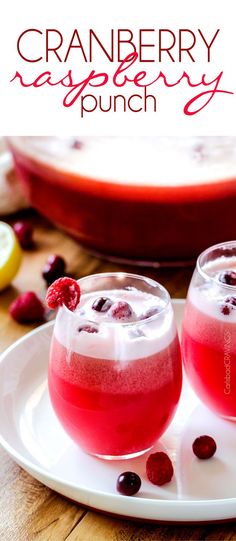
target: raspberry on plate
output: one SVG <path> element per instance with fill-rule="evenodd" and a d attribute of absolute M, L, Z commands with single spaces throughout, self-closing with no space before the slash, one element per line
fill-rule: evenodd
<path fill-rule="evenodd" d="M 9 312 L 14 320 L 20 323 L 31 323 L 41 321 L 45 318 L 45 308 L 43 304 L 36 294 L 32 291 L 28 291 L 19 295 L 11 304 L 9 308 Z"/>
<path fill-rule="evenodd" d="M 173 476 L 174 472 L 172 463 L 170 459 L 166 453 L 162 452 L 157 452 L 150 455 L 149 456 L 146 463 L 146 471 L 148 479 L 154 484 L 160 486 L 164 485 L 166 483 L 170 482 Z"/>
<path fill-rule="evenodd" d="M 76 280 L 69 277 L 63 277 L 56 280 L 48 289 L 46 297 L 46 301 L 49 308 L 55 309 L 64 304 L 69 310 L 74 311 L 79 303 L 80 299 L 80 289 L 79 285 Z"/>

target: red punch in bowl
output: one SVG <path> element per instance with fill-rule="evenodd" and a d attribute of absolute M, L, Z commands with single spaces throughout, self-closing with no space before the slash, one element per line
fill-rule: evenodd
<path fill-rule="evenodd" d="M 39 137 L 9 137 L 8 141 L 15 162 L 15 166 L 24 188 L 25 194 L 32 206 L 56 224 L 77 238 L 79 242 L 90 250 L 106 256 L 141 263 L 173 263 L 190 260 L 209 245 L 236 238 L 236 137 L 190 137 L 186 138 L 170 137 L 86 137 L 79 138 Z"/>

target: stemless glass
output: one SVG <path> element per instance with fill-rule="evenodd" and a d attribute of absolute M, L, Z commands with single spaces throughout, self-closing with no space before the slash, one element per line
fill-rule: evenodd
<path fill-rule="evenodd" d="M 219 244 L 209 248 L 199 256 L 189 289 L 182 329 L 182 346 L 184 363 L 188 377 L 195 391 L 207 406 L 221 416 L 234 420 L 236 419 L 236 241 Z"/>
<path fill-rule="evenodd" d="M 64 428 L 71 438 L 87 452 L 103 458 L 125 458 L 142 454 L 151 447 L 168 426 L 175 412 L 180 396 L 182 380 L 182 369 L 179 342 L 169 295 L 165 288 L 151 279 L 136 275 L 124 273 L 105 273 L 86 277 L 79 280 L 81 291 L 81 302 L 73 314 L 64 305 L 58 311 L 52 340 L 48 376 L 50 397 L 56 414 Z M 112 308 L 116 302 L 128 303 L 132 310 L 131 322 L 121 319 L 113 319 Z M 106 311 L 96 311 L 91 307 L 100 297 L 109 299 Z"/>

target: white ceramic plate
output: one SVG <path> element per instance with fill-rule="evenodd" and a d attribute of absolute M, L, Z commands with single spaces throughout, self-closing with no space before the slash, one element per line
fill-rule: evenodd
<path fill-rule="evenodd" d="M 0 364 L 0 442 L 13 459 L 33 476 L 54 490 L 86 506 L 117 515 L 144 520 L 175 522 L 194 522 L 227 520 L 236 518 L 236 425 L 218 418 L 201 405 L 187 384 L 185 384 L 178 410 L 174 420 L 168 430 L 157 445 L 155 449 L 164 449 L 170 454 L 175 466 L 175 477 L 172 482 L 161 488 L 152 485 L 145 476 L 145 455 L 132 460 L 108 462 L 86 455 L 67 436 L 57 420 L 50 404 L 47 387 L 47 367 L 50 339 L 53 326 L 53 321 L 31 332 L 11 346 L 1 357 Z M 119 473 L 127 470 L 134 470 L 142 477 L 142 486 L 140 492 L 134 497 L 122 496 L 116 492 L 116 480 Z M 191 446 L 195 437 L 202 434 L 210 434 L 216 439 L 218 447 L 215 457 L 207 461 L 199 461 L 192 453 Z M 183 311 L 183 301 L 174 301 L 174 308 L 179 326 Z"/>

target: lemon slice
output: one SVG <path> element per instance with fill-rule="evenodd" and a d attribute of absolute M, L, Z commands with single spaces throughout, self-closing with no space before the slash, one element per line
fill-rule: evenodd
<path fill-rule="evenodd" d="M 9 225 L 4 222 L 0 222 L 0 290 L 2 290 L 8 286 L 14 278 L 20 266 L 22 258 L 22 251 L 18 241 L 13 230 Z"/>

